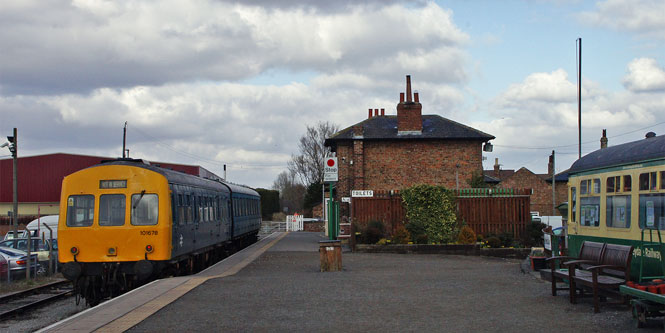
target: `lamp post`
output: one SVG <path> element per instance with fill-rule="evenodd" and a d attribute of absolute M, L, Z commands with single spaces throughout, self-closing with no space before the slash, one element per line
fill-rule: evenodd
<path fill-rule="evenodd" d="M 13 226 L 14 238 L 18 238 L 18 207 L 17 166 L 17 128 L 13 128 L 13 136 L 7 136 L 8 142 L 1 145 L 0 144 L 0 148 L 4 147 L 8 147 L 12 155 L 13 159 L 13 214 L 12 212 Z"/>

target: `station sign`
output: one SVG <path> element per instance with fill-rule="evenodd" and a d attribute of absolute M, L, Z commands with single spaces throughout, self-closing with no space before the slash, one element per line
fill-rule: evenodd
<path fill-rule="evenodd" d="M 346 203 L 350 203 L 351 201 L 351 197 L 342 197 L 341 200 L 341 202 Z"/>
<path fill-rule="evenodd" d="M 324 182 L 334 182 L 338 181 L 338 168 L 337 157 L 330 157 L 325 159 L 324 168 Z"/>
<path fill-rule="evenodd" d="M 351 193 L 352 197 L 372 197 L 374 196 L 373 191 L 374 190 L 352 190 Z"/>

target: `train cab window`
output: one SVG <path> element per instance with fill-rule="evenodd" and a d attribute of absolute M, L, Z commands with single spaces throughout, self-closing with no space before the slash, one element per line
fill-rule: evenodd
<path fill-rule="evenodd" d="M 632 188 L 632 180 L 631 175 L 624 175 L 623 178 L 623 191 L 626 192 L 630 192 Z"/>
<path fill-rule="evenodd" d="M 68 197 L 67 208 L 67 218 L 66 225 L 72 227 L 81 227 L 90 226 L 93 224 L 94 214 L 94 202 L 95 200 L 93 195 L 73 195 Z"/>
<path fill-rule="evenodd" d="M 661 230 L 665 229 L 665 193 L 655 193 L 653 194 L 641 194 L 639 197 L 639 224 L 642 229 L 647 228 L 653 229 L 657 228 Z"/>
<path fill-rule="evenodd" d="M 131 225 L 156 225 L 158 221 L 158 217 L 159 207 L 157 194 L 148 194 L 142 193 L 140 194 L 133 194 L 131 200 L 132 205 L 131 210 Z"/>
<path fill-rule="evenodd" d="M 656 181 L 656 177 L 657 173 L 655 172 L 650 172 L 648 173 L 644 173 L 640 174 L 639 179 L 639 190 L 656 190 L 657 186 Z"/>
<path fill-rule="evenodd" d="M 123 194 L 105 194 L 100 196 L 99 217 L 99 226 L 120 226 L 125 224 L 125 216 L 126 196 Z"/>
<path fill-rule="evenodd" d="M 621 228 L 630 228 L 631 216 L 631 195 L 608 195 L 606 199 L 606 224 L 608 227 Z"/>

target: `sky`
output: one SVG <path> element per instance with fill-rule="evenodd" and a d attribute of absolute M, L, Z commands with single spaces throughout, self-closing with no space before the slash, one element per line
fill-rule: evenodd
<path fill-rule="evenodd" d="M 557 172 L 565 170 L 578 158 L 577 39 L 582 38 L 582 156 L 599 148 L 602 130 L 606 128 L 610 146 L 643 139 L 646 131 L 665 136 L 665 1 L 659 0 L 413 1 L 297 0 L 197 1 L 12 0 L 0 2 L 0 136 L 11 135 L 14 127 L 18 129 L 20 157 L 60 152 L 113 157 L 121 157 L 123 126 L 127 122 L 127 145 L 130 157 L 156 161 L 199 165 L 221 176 L 226 164 L 228 181 L 268 189 L 298 149 L 297 144 L 307 127 L 326 120 L 345 128 L 366 119 L 368 108 L 386 108 L 386 115 L 395 115 L 400 92 L 405 90 L 405 75 L 411 75 L 413 89 L 419 92 L 424 114 L 436 114 L 493 135 L 493 153 L 484 152 L 484 169 L 491 169 L 497 158 L 502 169 L 527 168 L 536 173 L 546 173 L 549 154 L 555 151 Z M 0 158 L 10 158 L 8 149 L 1 148 Z"/>

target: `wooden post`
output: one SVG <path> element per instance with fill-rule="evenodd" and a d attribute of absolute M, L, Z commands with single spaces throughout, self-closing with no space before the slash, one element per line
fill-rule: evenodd
<path fill-rule="evenodd" d="M 319 241 L 320 262 L 320 266 L 321 272 L 332 271 L 340 271 L 342 268 L 341 241 L 337 240 L 332 240 L 328 241 Z"/>

